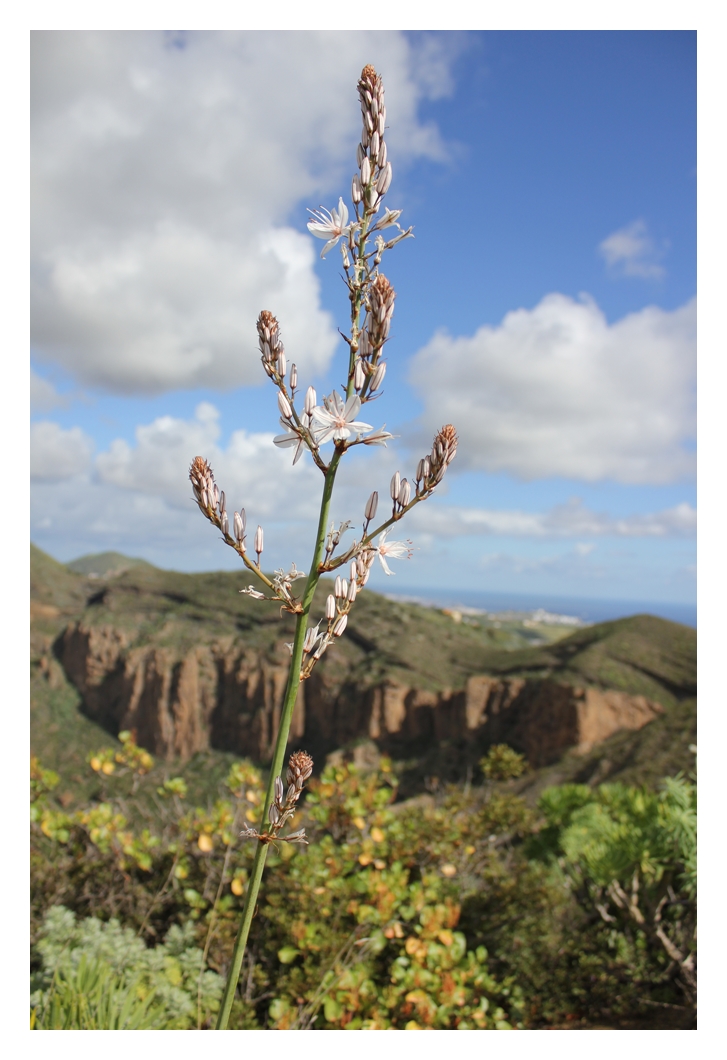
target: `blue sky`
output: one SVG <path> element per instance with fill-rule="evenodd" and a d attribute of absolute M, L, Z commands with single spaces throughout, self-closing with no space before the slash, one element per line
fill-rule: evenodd
<path fill-rule="evenodd" d="M 461 433 L 460 451 L 442 492 L 400 525 L 417 547 L 413 558 L 373 583 L 390 591 L 439 587 L 690 603 L 695 599 L 694 330 L 696 283 L 696 34 L 685 32 L 360 33 L 287 34 L 35 33 L 33 44 L 33 323 L 32 540 L 60 559 L 113 548 L 182 570 L 234 567 L 237 562 L 187 499 L 186 467 L 201 445 L 253 520 L 265 524 L 271 565 L 308 564 L 316 480 L 311 467 L 289 468 L 289 452 L 274 450 L 269 435 L 278 431 L 275 397 L 255 359 L 254 321 L 261 307 L 278 313 L 289 352 L 321 394 L 339 383 L 347 302 L 335 250 L 320 262 L 320 244 L 306 233 L 306 207 L 333 206 L 350 186 L 360 118 L 354 84 L 363 61 L 374 61 L 386 84 L 394 181 L 386 199 L 417 235 L 391 252 L 384 266 L 398 293 L 384 394 L 370 413 L 400 437 L 342 476 L 338 515 L 356 521 L 369 489 L 385 490 L 393 469 L 407 473 L 436 428 L 451 418 Z"/>

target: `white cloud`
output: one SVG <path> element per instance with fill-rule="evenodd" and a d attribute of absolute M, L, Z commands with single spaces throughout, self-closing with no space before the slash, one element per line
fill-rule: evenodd
<path fill-rule="evenodd" d="M 461 435 L 456 467 L 511 473 L 525 479 L 560 476 L 587 481 L 609 479 L 628 484 L 664 484 L 694 473 L 694 455 L 691 444 L 695 430 L 696 300 L 670 312 L 651 305 L 610 324 L 596 304 L 585 297 L 579 302 L 557 293 L 546 296 L 535 308 L 509 312 L 498 327 L 483 326 L 473 336 L 455 338 L 441 331 L 412 359 L 410 379 L 424 400 L 422 441 L 445 421 L 453 422 Z"/>
<path fill-rule="evenodd" d="M 647 226 L 643 220 L 636 220 L 629 225 L 612 233 L 599 244 L 599 252 L 609 268 L 622 275 L 647 279 L 658 279 L 665 275 L 665 269 L 658 263 L 666 249 L 666 244 L 657 247 L 648 232 Z"/>
<path fill-rule="evenodd" d="M 398 32 L 202 32 L 172 36 L 156 32 L 52 32 L 32 34 L 32 114 L 33 204 L 32 259 L 33 339 L 41 358 L 52 359 L 85 383 L 127 393 L 157 392 L 176 387 L 232 387 L 259 379 L 254 323 L 260 309 L 269 308 L 278 315 L 289 350 L 304 371 L 325 369 L 337 340 L 331 317 L 320 309 L 312 240 L 285 225 L 295 204 L 330 202 L 349 185 L 360 118 L 355 83 L 363 63 L 373 61 L 383 74 L 388 92 L 388 138 L 396 166 L 417 157 L 446 157 L 436 129 L 417 120 L 418 101 L 449 93 L 454 40 L 425 37 L 415 42 Z"/>
<path fill-rule="evenodd" d="M 227 492 L 229 510 L 244 506 L 250 520 L 272 519 L 299 523 L 315 518 L 317 494 L 323 477 L 310 461 L 292 467 L 290 452 L 273 446 L 273 433 L 251 433 L 241 430 L 234 431 L 226 446 L 220 446 L 219 411 L 209 403 L 200 403 L 191 422 L 166 416 L 136 429 L 134 446 L 121 439 L 115 440 L 107 451 L 97 456 L 95 466 L 99 481 L 129 491 L 156 497 L 172 507 L 188 511 L 193 510 L 188 473 L 191 460 L 197 455 L 205 456 L 213 468 L 218 485 Z M 195 508 L 197 518 L 203 518 Z"/>
<path fill-rule="evenodd" d="M 31 478 L 43 481 L 58 481 L 81 475 L 88 470 L 93 449 L 93 442 L 78 426 L 65 430 L 55 423 L 47 421 L 32 423 L 30 430 L 30 462 Z"/>
<path fill-rule="evenodd" d="M 85 475 L 64 483 L 58 473 L 51 474 L 41 458 L 34 459 L 47 471 L 32 491 L 31 531 L 38 543 L 70 555 L 113 548 L 133 554 L 137 550 L 161 566 L 188 569 L 239 565 L 239 560 L 221 544 L 220 535 L 203 518 L 193 501 L 187 472 L 193 456 L 202 455 L 211 462 L 219 487 L 226 491 L 229 511 L 245 506 L 249 528 L 261 523 L 266 531 L 266 564 L 279 566 L 295 560 L 300 567 L 308 564 L 314 539 L 323 478 L 307 455 L 294 468 L 291 450 L 274 447 L 272 433 L 237 430 L 222 442 L 219 412 L 212 404 L 202 402 L 190 421 L 165 415 L 136 428 L 133 443 L 118 438 L 92 462 L 71 466 Z M 364 506 L 370 490 L 377 488 L 385 494 L 397 457 L 390 449 L 378 449 L 349 459 L 338 476 L 332 518 L 352 520 L 360 529 Z M 52 423 L 48 448 L 60 450 L 59 440 L 83 436 L 79 428 L 67 433 Z"/>
<path fill-rule="evenodd" d="M 659 513 L 616 517 L 590 511 L 577 497 L 564 504 L 558 505 L 545 512 L 526 512 L 514 510 L 491 510 L 432 504 L 425 511 L 421 508 L 415 509 L 411 517 L 411 524 L 439 537 L 451 537 L 489 535 L 544 538 L 595 536 L 640 537 L 692 537 L 696 534 L 697 512 L 689 503 L 683 503 Z M 592 544 L 578 544 L 579 554 L 585 555 L 594 548 Z"/>

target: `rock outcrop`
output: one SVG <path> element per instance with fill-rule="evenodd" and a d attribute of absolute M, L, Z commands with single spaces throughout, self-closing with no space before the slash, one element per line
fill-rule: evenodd
<path fill-rule="evenodd" d="M 664 710 L 659 704 L 641 695 L 572 685 L 545 678 L 470 676 L 464 689 L 429 691 L 387 679 L 372 687 L 333 680 L 322 665 L 300 689 L 293 720 L 290 740 L 326 752 L 363 736 L 374 740 L 382 750 L 400 755 L 444 741 L 472 741 L 483 748 L 503 741 L 525 754 L 533 767 L 550 764 L 572 747 L 584 753 L 619 729 L 640 729 Z M 109 625 L 93 626 L 78 622 L 68 627 L 55 644 L 55 652 L 68 677 L 81 693 L 86 713 L 113 733 L 134 728 L 140 744 L 162 759 L 187 758 L 210 747 L 266 761 L 271 756 L 288 670 L 233 638 L 202 645 L 180 654 L 167 647 L 131 645 L 123 631 Z"/>

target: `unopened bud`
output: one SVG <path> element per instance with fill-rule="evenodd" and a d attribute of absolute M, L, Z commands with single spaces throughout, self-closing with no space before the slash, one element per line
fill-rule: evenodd
<path fill-rule="evenodd" d="M 395 501 L 397 500 L 401 484 L 399 471 L 397 471 L 391 479 L 390 490 L 391 498 Z"/>
<path fill-rule="evenodd" d="M 329 622 L 336 617 L 336 602 L 334 594 L 329 594 L 326 603 L 326 617 Z"/>
<path fill-rule="evenodd" d="M 223 536 L 227 537 L 229 532 L 229 522 L 227 513 L 224 510 L 221 514 L 221 529 Z"/>
<path fill-rule="evenodd" d="M 379 148 L 378 155 L 378 162 L 380 167 L 385 167 L 387 158 L 387 147 L 385 142 L 382 138 Z"/>
<path fill-rule="evenodd" d="M 342 614 L 336 622 L 332 630 L 333 635 L 339 637 L 343 634 L 347 624 L 348 614 Z"/>
<path fill-rule="evenodd" d="M 317 397 L 315 389 L 310 385 L 305 396 L 305 412 L 310 415 L 317 404 Z"/>
<path fill-rule="evenodd" d="M 370 521 L 375 517 L 378 504 L 378 492 L 373 490 L 366 504 L 365 511 L 365 518 L 368 523 Z"/>
<path fill-rule="evenodd" d="M 293 413 L 289 402 L 286 396 L 280 390 L 278 393 L 278 404 L 281 414 L 285 419 L 289 419 Z"/>
<path fill-rule="evenodd" d="M 281 349 L 278 355 L 277 362 L 277 369 L 278 373 L 281 377 L 285 376 L 287 367 L 286 362 L 285 352 Z"/>
<path fill-rule="evenodd" d="M 225 494 L 223 490 L 220 494 L 220 513 L 222 514 L 226 512 L 226 507 Z"/>
<path fill-rule="evenodd" d="M 293 363 L 290 370 L 290 384 L 291 390 L 295 390 L 297 386 L 297 366 Z"/>
<path fill-rule="evenodd" d="M 348 582 L 345 578 L 341 580 L 341 597 L 346 598 L 348 594 Z"/>
<path fill-rule="evenodd" d="M 386 165 L 379 174 L 377 182 L 377 189 L 380 195 L 385 195 L 390 186 L 392 178 L 392 170 L 391 163 L 387 163 Z"/>
<path fill-rule="evenodd" d="M 357 392 L 363 388 L 365 381 L 365 375 L 362 363 L 360 359 L 357 359 L 354 372 L 354 386 Z"/>
<path fill-rule="evenodd" d="M 358 576 L 358 565 L 355 560 L 351 562 L 350 573 L 350 577 L 351 583 L 354 583 Z"/>
<path fill-rule="evenodd" d="M 213 490 L 211 498 L 212 503 L 212 507 L 216 509 L 219 503 L 220 496 L 220 492 L 218 487 L 215 483 Z"/>
<path fill-rule="evenodd" d="M 365 155 L 365 150 L 362 144 L 357 145 L 357 163 L 360 167 L 362 163 L 363 159 Z"/>
<path fill-rule="evenodd" d="M 275 804 L 276 803 L 271 803 L 268 812 L 269 819 L 271 824 L 276 825 L 280 817 L 280 814 Z"/>
<path fill-rule="evenodd" d="M 235 537 L 238 542 L 241 542 L 244 534 L 244 525 L 240 514 L 235 510 L 234 517 L 234 529 Z"/>
<path fill-rule="evenodd" d="M 375 391 L 380 387 L 386 373 L 386 362 L 380 362 L 375 368 L 370 384 L 370 391 Z"/>
<path fill-rule="evenodd" d="M 263 552 L 264 536 L 262 527 L 258 525 L 255 535 L 254 542 L 254 549 L 258 556 Z"/>
<path fill-rule="evenodd" d="M 371 137 L 370 146 L 370 155 L 372 160 L 375 161 L 378 159 L 379 145 L 379 140 L 380 140 L 378 131 L 374 131 Z"/>
<path fill-rule="evenodd" d="M 274 782 L 274 797 L 276 803 L 282 803 L 283 799 L 284 792 L 283 783 L 281 777 L 276 776 Z"/>
<path fill-rule="evenodd" d="M 401 485 L 398 496 L 398 503 L 403 509 L 409 502 L 411 491 L 411 487 L 406 477 L 401 483 Z"/>
<path fill-rule="evenodd" d="M 361 183 L 364 187 L 369 184 L 371 179 L 371 165 L 368 156 L 364 156 L 361 166 Z"/>
<path fill-rule="evenodd" d="M 349 603 L 353 602 L 356 598 L 357 592 L 357 582 L 354 575 L 348 586 L 347 599 Z"/>
<path fill-rule="evenodd" d="M 352 179 L 352 184 L 351 193 L 353 204 L 359 204 L 362 200 L 363 196 L 359 174 L 355 173 Z"/>

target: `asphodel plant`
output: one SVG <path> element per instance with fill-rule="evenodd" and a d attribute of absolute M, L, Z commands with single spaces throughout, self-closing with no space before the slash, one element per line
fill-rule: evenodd
<path fill-rule="evenodd" d="M 255 598 L 275 601 L 296 617 L 289 672 L 260 827 L 245 829 L 240 836 L 256 842 L 257 847 L 216 1029 L 226 1029 L 263 874 L 268 848 L 271 842 L 308 843 L 303 829 L 283 834 L 295 811 L 305 780 L 312 774 L 313 762 L 303 750 L 290 756 L 284 785 L 282 775 L 292 716 L 300 683 L 308 678 L 332 641 L 343 634 L 358 594 L 363 590 L 377 555 L 388 574 L 387 559 L 410 554 L 409 542 L 387 541 L 389 529 L 435 490 L 457 450 L 457 433 L 452 425 L 443 426 L 435 436 L 431 452 L 420 459 L 411 481 L 396 472 L 390 483 L 390 503 L 383 521 L 376 521 L 379 504 L 378 490 L 373 492 L 364 505 L 361 532 L 346 549 L 340 543 L 353 522 L 328 525 L 332 494 L 341 459 L 355 446 L 385 445 L 392 435 L 383 429 L 376 430 L 361 418 L 365 405 L 379 395 L 386 374 L 385 347 L 388 342 L 395 302 L 395 290 L 380 268 L 384 254 L 413 233 L 398 224 L 401 211 L 383 206 L 393 178 L 385 140 L 386 112 L 382 79 L 371 65 L 365 66 L 357 85 L 362 113 L 362 130 L 351 188 L 353 216 L 341 197 L 336 209 L 311 211 L 310 233 L 326 241 L 321 257 L 338 244 L 350 303 L 350 331 L 347 336 L 348 366 L 345 386 L 318 400 L 312 385 L 301 396 L 296 365 L 288 362 L 278 320 L 270 311 L 262 310 L 256 323 L 263 368 L 277 391 L 277 404 L 284 433 L 274 439 L 276 446 L 294 448 L 293 464 L 307 451 L 322 474 L 320 513 L 308 577 L 294 566 L 268 576 L 260 566 L 264 547 L 263 528 L 258 525 L 249 550 L 245 510 L 228 512 L 225 493 L 219 489 L 208 461 L 197 455 L 189 469 L 195 499 L 203 515 L 221 531 L 224 542 L 235 551 L 258 582 L 241 591 Z M 324 616 L 310 616 L 314 593 L 321 577 L 337 571 L 335 589 L 327 598 Z M 295 583 L 305 577 L 304 589 L 297 595 Z"/>

